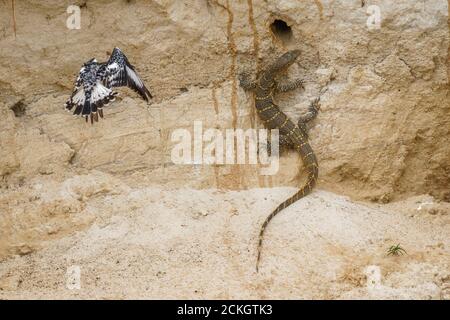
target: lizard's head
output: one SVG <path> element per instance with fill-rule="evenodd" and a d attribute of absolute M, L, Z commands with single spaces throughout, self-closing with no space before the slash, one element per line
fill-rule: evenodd
<path fill-rule="evenodd" d="M 286 69 L 294 63 L 297 58 L 300 54 L 300 50 L 292 50 L 287 52 L 280 57 L 276 61 L 273 65 L 274 70 L 272 71 L 280 71 Z"/>
<path fill-rule="evenodd" d="M 300 54 L 300 50 L 293 50 L 287 52 L 280 57 L 280 64 L 288 66 L 292 65 L 299 56 Z"/>

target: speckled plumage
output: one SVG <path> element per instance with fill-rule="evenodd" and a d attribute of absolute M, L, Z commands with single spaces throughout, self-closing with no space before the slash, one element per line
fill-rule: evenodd
<path fill-rule="evenodd" d="M 128 86 L 138 93 L 147 103 L 152 96 L 126 57 L 118 47 L 114 49 L 108 61 L 103 63 L 98 63 L 95 58 L 88 61 L 81 68 L 72 94 L 66 103 L 65 108 L 69 111 L 73 110 L 73 114 L 85 117 L 87 122 L 90 115 L 91 123 L 98 120 L 98 116 L 103 117 L 103 107 L 115 99 L 117 92 L 113 92 L 112 88 L 123 86 Z"/>

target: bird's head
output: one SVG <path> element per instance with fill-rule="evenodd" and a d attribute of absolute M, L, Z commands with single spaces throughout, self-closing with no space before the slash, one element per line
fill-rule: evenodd
<path fill-rule="evenodd" d="M 93 58 L 88 61 L 84 63 L 84 67 L 85 66 L 89 65 L 93 63 L 97 63 L 97 62 L 96 58 Z"/>

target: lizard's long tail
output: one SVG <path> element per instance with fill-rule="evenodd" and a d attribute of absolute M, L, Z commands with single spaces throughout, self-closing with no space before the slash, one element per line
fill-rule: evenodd
<path fill-rule="evenodd" d="M 307 167 L 308 173 L 308 179 L 306 183 L 299 191 L 279 205 L 265 220 L 261 227 L 259 235 L 259 239 L 258 243 L 257 252 L 256 270 L 258 273 L 261 254 L 264 233 L 266 228 L 269 223 L 278 213 L 298 200 L 309 194 L 315 186 L 318 176 L 318 170 L 317 161 L 314 155 L 313 160 Z"/>

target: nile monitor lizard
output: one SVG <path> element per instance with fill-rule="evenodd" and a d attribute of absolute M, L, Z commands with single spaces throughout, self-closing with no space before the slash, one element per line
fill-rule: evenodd
<path fill-rule="evenodd" d="M 260 230 L 257 252 L 256 270 L 258 271 L 264 232 L 271 219 L 278 213 L 296 201 L 310 193 L 316 183 L 318 176 L 318 165 L 316 157 L 308 141 L 306 123 L 314 119 L 317 115 L 319 107 L 319 99 L 314 100 L 309 108 L 309 112 L 300 118 L 297 125 L 287 117 L 273 101 L 273 91 L 286 92 L 302 86 L 302 81 L 299 79 L 291 83 L 282 85 L 276 82 L 275 76 L 292 65 L 301 52 L 298 50 L 293 50 L 284 54 L 272 64 L 262 71 L 259 77 L 256 81 L 251 81 L 247 74 L 241 74 L 240 79 L 241 86 L 246 90 L 251 90 L 255 92 L 255 105 L 260 118 L 266 125 L 270 129 L 278 129 L 280 148 L 295 148 L 299 153 L 306 168 L 308 178 L 306 183 L 299 191 L 279 205 L 265 220 Z"/>

